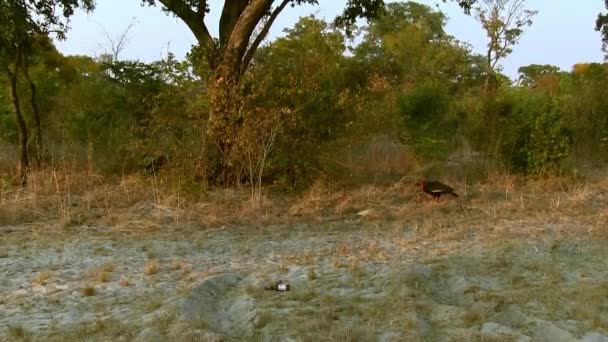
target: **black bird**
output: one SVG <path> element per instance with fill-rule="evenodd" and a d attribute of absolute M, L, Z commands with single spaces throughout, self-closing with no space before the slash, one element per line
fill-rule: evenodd
<path fill-rule="evenodd" d="M 426 179 L 420 179 L 415 185 L 422 187 L 420 189 L 426 193 L 431 195 L 438 201 L 442 194 L 449 194 L 455 197 L 460 197 L 455 193 L 453 188 L 447 185 L 437 181 L 431 181 L 427 182 Z"/>

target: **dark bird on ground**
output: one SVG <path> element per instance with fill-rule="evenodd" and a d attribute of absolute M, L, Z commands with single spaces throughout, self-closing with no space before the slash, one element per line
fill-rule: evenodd
<path fill-rule="evenodd" d="M 421 187 L 421 190 L 426 193 L 431 195 L 438 201 L 442 194 L 449 194 L 455 197 L 460 197 L 455 193 L 453 188 L 447 185 L 437 181 L 428 181 L 425 179 L 421 179 L 415 184 Z"/>

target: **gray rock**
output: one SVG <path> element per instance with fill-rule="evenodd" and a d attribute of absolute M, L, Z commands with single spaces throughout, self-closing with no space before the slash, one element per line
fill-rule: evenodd
<path fill-rule="evenodd" d="M 517 305 L 509 305 L 506 309 L 495 315 L 492 319 L 493 321 L 510 327 L 517 328 L 522 328 L 528 324 L 533 320 L 526 316 Z"/>
<path fill-rule="evenodd" d="M 420 336 L 426 336 L 430 334 L 432 329 L 432 327 L 430 323 L 423 317 L 419 315 L 417 315 L 416 320 L 416 325 L 418 332 Z"/>
<path fill-rule="evenodd" d="M 138 335 L 135 340 L 137 342 L 158 342 L 165 341 L 165 339 L 162 334 L 158 329 L 154 328 L 145 328 L 145 329 L 141 331 Z"/>
<path fill-rule="evenodd" d="M 481 331 L 482 336 L 491 338 L 510 337 L 517 338 L 516 342 L 517 341 L 523 342 L 527 341 L 531 341 L 531 338 L 522 334 L 522 333 L 509 327 L 499 324 L 492 322 L 487 322 L 482 325 Z"/>
<path fill-rule="evenodd" d="M 211 306 L 217 306 L 218 303 L 226 293 L 235 289 L 239 284 L 242 279 L 241 275 L 234 273 L 228 273 L 226 274 L 214 275 L 206 278 L 196 285 L 194 287 L 190 295 L 185 300 L 183 304 L 183 311 L 184 315 L 187 320 L 194 320 L 199 319 L 201 315 L 205 315 L 209 310 Z"/>
<path fill-rule="evenodd" d="M 479 287 L 484 290 L 489 291 L 494 291 L 496 292 L 505 290 L 504 289 L 504 287 L 500 279 L 496 277 L 483 277 L 479 279 Z"/>
<path fill-rule="evenodd" d="M 296 340 L 290 337 L 283 337 L 285 338 L 281 339 L 281 342 L 298 342 L 298 340 Z"/>
<path fill-rule="evenodd" d="M 254 299 L 244 294 L 240 287 L 243 276 L 235 273 L 228 273 L 226 274 L 216 275 L 206 278 L 193 288 L 192 293 L 183 301 L 182 310 L 183 315 L 186 320 L 203 322 L 211 331 L 222 334 L 236 336 L 248 336 L 251 332 L 253 328 L 253 322 L 256 316 L 257 312 L 255 308 Z"/>
<path fill-rule="evenodd" d="M 577 330 L 577 325 L 578 327 L 579 322 L 575 320 L 567 320 L 565 321 L 559 322 L 558 327 L 572 332 Z"/>
<path fill-rule="evenodd" d="M 453 276 L 448 280 L 447 284 L 450 292 L 451 292 L 455 294 L 463 294 L 466 290 L 470 288 L 471 285 L 464 276 Z"/>
<path fill-rule="evenodd" d="M 589 333 L 588 333 L 579 341 L 584 342 L 608 342 L 608 337 L 604 336 L 599 333 L 595 332 L 591 332 Z"/>
<path fill-rule="evenodd" d="M 546 321 L 538 320 L 535 328 L 533 337 L 535 341 L 544 342 L 572 342 L 577 340 L 567 331 L 558 327 L 551 323 Z"/>
<path fill-rule="evenodd" d="M 474 286 L 463 276 L 451 276 L 447 281 L 446 285 L 450 298 L 448 298 L 449 302 L 456 305 L 460 306 L 467 307 L 471 305 L 475 302 L 474 294 L 468 291 Z"/>
<path fill-rule="evenodd" d="M 307 269 L 303 267 L 299 266 L 290 266 L 288 271 L 286 275 L 281 276 L 277 276 L 278 279 L 273 280 L 276 281 L 279 279 L 286 281 L 290 284 L 291 289 L 295 290 L 304 288 L 308 280 L 307 273 Z"/>
<path fill-rule="evenodd" d="M 431 324 L 443 324 L 447 322 L 453 322 L 457 320 L 460 320 L 465 311 L 465 310 L 457 306 L 444 305 L 438 304 L 439 305 L 434 305 L 430 313 L 430 317 L 429 317 Z"/>
<path fill-rule="evenodd" d="M 513 330 L 509 328 L 493 322 L 487 322 L 485 323 L 484 323 L 481 329 L 481 333 L 484 335 L 494 335 L 502 333 L 506 331 L 510 332 Z"/>
<path fill-rule="evenodd" d="M 385 332 L 380 334 L 378 337 L 378 341 L 381 342 L 385 342 L 402 341 L 403 337 L 401 333 L 397 332 L 392 332 L 388 331 L 390 332 Z"/>
<path fill-rule="evenodd" d="M 421 264 L 417 264 L 412 267 L 411 273 L 417 275 L 422 279 L 427 281 L 430 280 L 432 273 L 432 266 Z"/>

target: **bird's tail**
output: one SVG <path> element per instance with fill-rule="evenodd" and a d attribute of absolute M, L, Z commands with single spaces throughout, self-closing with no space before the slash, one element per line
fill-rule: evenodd
<path fill-rule="evenodd" d="M 448 193 L 455 197 L 460 197 L 454 192 L 450 192 Z"/>

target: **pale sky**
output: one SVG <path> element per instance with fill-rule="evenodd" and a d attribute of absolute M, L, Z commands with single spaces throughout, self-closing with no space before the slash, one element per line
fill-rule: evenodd
<path fill-rule="evenodd" d="M 158 59 L 167 52 L 167 48 L 179 58 L 183 58 L 195 41 L 194 37 L 185 25 L 178 19 L 164 14 L 159 7 L 142 7 L 139 0 L 97 0 L 97 9 L 90 15 L 79 13 L 73 17 L 67 41 L 57 43 L 60 52 L 67 54 L 99 55 L 103 50 L 99 45 L 107 45 L 104 31 L 113 36 L 119 35 L 134 19 L 135 24 L 129 32 L 129 42 L 120 59 L 133 59 L 149 62 Z M 568 71 L 577 62 L 603 62 L 600 34 L 594 30 L 595 18 L 600 11 L 605 10 L 602 0 L 528 0 L 528 8 L 540 10 L 532 26 L 528 28 L 512 55 L 503 61 L 504 72 L 514 79 L 517 75 L 517 70 L 521 65 L 536 64 L 554 64 Z M 486 45 L 485 35 L 473 16 L 466 16 L 454 2 L 445 4 L 438 0 L 420 0 L 419 2 L 434 6 L 438 3 L 440 9 L 449 16 L 447 31 L 458 39 L 472 44 L 476 52 L 483 52 Z M 344 8 L 345 0 L 319 0 L 320 6 L 301 6 L 293 8 L 288 7 L 277 20 L 270 34 L 270 40 L 281 35 L 284 28 L 293 26 L 299 17 L 311 13 L 330 21 Z M 211 12 L 206 21 L 212 35 L 217 36 L 218 16 L 224 1 L 210 0 Z"/>

